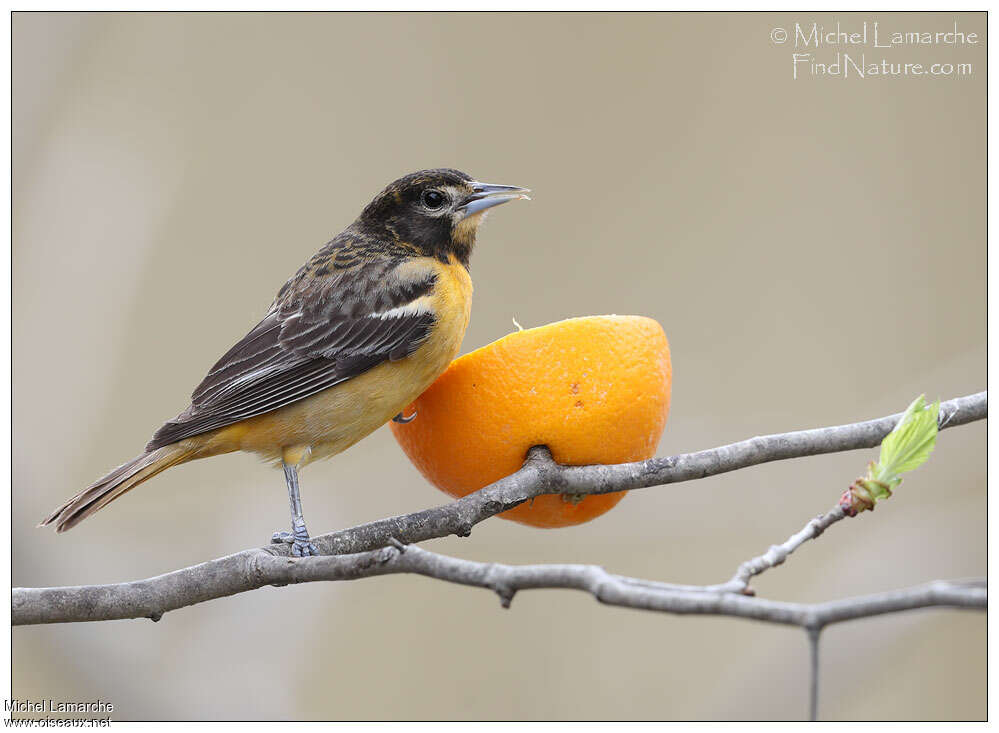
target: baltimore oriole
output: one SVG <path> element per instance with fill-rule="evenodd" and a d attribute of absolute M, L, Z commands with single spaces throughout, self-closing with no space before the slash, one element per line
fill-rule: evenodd
<path fill-rule="evenodd" d="M 468 266 L 477 231 L 489 207 L 526 196 L 527 188 L 479 183 L 456 169 L 434 169 L 410 174 L 392 183 L 373 199 L 354 223 L 324 246 L 281 288 L 265 317 L 216 363 L 193 393 L 191 406 L 156 431 L 144 453 L 107 474 L 56 509 L 41 525 L 55 524 L 58 532 L 67 530 L 144 481 L 175 464 L 239 450 L 252 452 L 283 466 L 291 505 L 292 532 L 275 533 L 272 541 L 290 543 L 294 556 L 317 554 L 306 529 L 299 492 L 298 469 L 315 460 L 340 453 L 394 417 L 405 421 L 400 412 L 437 378 L 457 354 L 469 320 L 472 290 Z"/>

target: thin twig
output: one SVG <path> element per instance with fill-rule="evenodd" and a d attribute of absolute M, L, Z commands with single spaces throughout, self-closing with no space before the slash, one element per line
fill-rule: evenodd
<path fill-rule="evenodd" d="M 751 579 L 767 570 L 785 562 L 786 558 L 807 541 L 817 538 L 831 525 L 847 517 L 842 508 L 838 505 L 825 514 L 817 516 L 807 523 L 803 529 L 793 535 L 781 545 L 772 545 L 767 552 L 742 563 L 728 582 L 714 586 L 706 586 L 711 590 L 737 592 L 752 595 L 749 585 Z"/>
<path fill-rule="evenodd" d="M 809 643 L 810 669 L 809 721 L 818 721 L 819 674 L 819 659 L 821 628 L 807 628 L 807 632 Z"/>

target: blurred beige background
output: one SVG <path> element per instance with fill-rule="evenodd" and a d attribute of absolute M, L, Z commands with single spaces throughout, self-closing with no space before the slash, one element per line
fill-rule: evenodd
<path fill-rule="evenodd" d="M 798 22 L 937 31 L 958 25 L 985 38 L 985 15 L 804 14 L 15 15 L 13 21 L 14 313 L 14 585 L 106 583 L 145 577 L 262 543 L 288 523 L 283 478 L 248 455 L 231 455 L 170 470 L 65 536 L 33 528 L 42 515 L 107 469 L 136 454 L 159 423 L 180 411 L 208 367 L 264 313 L 278 287 L 386 183 L 411 169 L 452 165 L 484 180 L 531 186 L 535 201 L 496 211 L 481 234 L 472 269 L 477 291 L 465 351 L 512 330 L 582 314 L 636 313 L 660 320 L 673 348 L 674 399 L 660 454 L 701 449 L 760 434 L 859 420 L 899 411 L 919 392 L 944 399 L 985 389 L 986 46 L 851 50 L 902 61 L 973 63 L 971 77 L 791 80 L 790 46 L 771 43 L 770 30 Z M 16 628 L 13 635 L 15 697 L 111 701 L 115 718 L 637 719 L 800 718 L 807 712 L 807 647 L 800 631 L 726 619 L 676 617 L 609 608 L 568 590 L 523 592 L 505 612 L 491 593 L 413 577 L 264 590 L 169 613 L 163 620 Z M 576 528 L 544 532 L 496 519 L 429 547 L 461 557 L 515 563 L 556 561 L 600 564 L 615 572 L 684 583 L 720 582 L 743 560 L 782 540 L 834 501 L 875 452 L 859 452 L 775 464 L 695 482 L 636 491 L 608 515 Z M 985 424 L 942 432 L 935 456 L 875 513 L 840 525 L 754 585 L 768 598 L 817 601 L 986 572 Z M 821 715 L 826 718 L 985 718 L 985 614 L 930 610 L 832 627 L 823 636 Z M 310 527 L 317 533 L 442 503 L 446 497 L 426 485 L 384 428 L 343 455 L 303 473 L 303 498 Z"/>

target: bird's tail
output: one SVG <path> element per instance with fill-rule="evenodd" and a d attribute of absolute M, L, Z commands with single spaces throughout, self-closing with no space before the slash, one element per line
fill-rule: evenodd
<path fill-rule="evenodd" d="M 184 462 L 192 457 L 190 449 L 178 444 L 171 444 L 145 453 L 118 467 L 70 499 L 39 523 L 38 527 L 55 523 L 57 532 L 67 531 L 83 520 L 141 483 L 172 466 Z"/>

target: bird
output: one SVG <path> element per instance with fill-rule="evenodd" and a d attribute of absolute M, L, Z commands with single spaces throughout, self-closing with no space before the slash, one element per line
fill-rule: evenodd
<path fill-rule="evenodd" d="M 62 504 L 39 524 L 64 532 L 150 478 L 171 467 L 197 459 L 238 451 L 250 452 L 283 469 L 291 510 L 291 532 L 275 532 L 270 541 L 289 544 L 292 556 L 301 557 L 319 554 L 304 523 L 298 471 L 313 461 L 337 455 L 392 419 L 403 422 L 419 417 L 402 411 L 445 370 L 458 352 L 470 318 L 472 291 L 469 263 L 479 227 L 492 206 L 528 197 L 529 188 L 483 183 L 456 169 L 442 168 L 413 172 L 392 182 L 370 201 L 353 223 L 322 247 L 281 287 L 263 319 L 218 360 L 192 394 L 190 406 L 155 432 L 142 454 L 116 468 Z"/>

